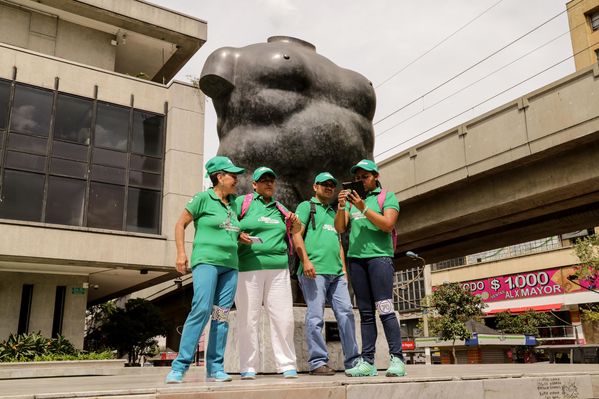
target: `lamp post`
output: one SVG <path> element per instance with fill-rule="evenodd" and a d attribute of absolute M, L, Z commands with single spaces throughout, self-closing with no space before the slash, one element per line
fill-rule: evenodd
<path fill-rule="evenodd" d="M 424 284 L 425 286 L 425 295 L 430 295 L 430 288 L 428 283 L 429 279 L 428 277 L 430 273 L 430 265 L 427 265 L 426 260 L 415 253 L 411 251 L 407 251 L 405 255 L 414 260 L 420 260 L 422 263 Z M 425 304 L 423 308 L 421 301 L 421 306 L 423 325 L 423 332 L 425 337 L 428 337 L 429 333 L 428 322 L 428 304 Z M 430 366 L 431 362 L 431 352 L 430 347 L 426 346 L 425 349 L 425 364 Z"/>

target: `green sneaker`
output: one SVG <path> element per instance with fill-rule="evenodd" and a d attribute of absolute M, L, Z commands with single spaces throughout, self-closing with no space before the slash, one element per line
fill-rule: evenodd
<path fill-rule="evenodd" d="M 386 372 L 386 376 L 389 377 L 398 377 L 405 376 L 406 374 L 405 365 L 402 360 L 398 357 L 391 355 L 390 363 L 389 367 Z"/>
<path fill-rule="evenodd" d="M 355 364 L 352 368 L 345 370 L 345 375 L 349 377 L 358 377 L 377 376 L 378 374 L 376 367 L 360 358 Z"/>

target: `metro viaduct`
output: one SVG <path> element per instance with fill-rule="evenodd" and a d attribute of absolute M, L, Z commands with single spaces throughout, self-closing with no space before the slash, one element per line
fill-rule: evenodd
<path fill-rule="evenodd" d="M 416 252 L 430 263 L 599 225 L 599 65 L 595 64 L 515 100 L 428 140 L 378 164 L 382 186 L 395 193 L 400 203 L 400 215 L 396 228 L 399 235 L 395 261 L 400 265 L 411 265 L 404 253 L 409 250 Z"/>

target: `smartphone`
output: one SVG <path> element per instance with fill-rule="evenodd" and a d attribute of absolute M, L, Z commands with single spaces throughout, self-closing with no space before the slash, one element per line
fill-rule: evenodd
<path fill-rule="evenodd" d="M 342 189 L 345 190 L 352 190 L 356 191 L 361 198 L 364 199 L 366 198 L 366 192 L 362 181 L 353 181 L 349 182 L 343 182 L 342 185 Z"/>
<path fill-rule="evenodd" d="M 256 244 L 261 243 L 259 244 L 263 243 L 263 239 L 261 237 L 255 236 L 248 236 L 252 243 Z"/>

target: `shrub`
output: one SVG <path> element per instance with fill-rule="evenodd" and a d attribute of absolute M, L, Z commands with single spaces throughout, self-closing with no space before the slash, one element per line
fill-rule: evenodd
<path fill-rule="evenodd" d="M 80 353 L 67 339 L 60 335 L 55 338 L 46 338 L 38 332 L 27 334 L 10 334 L 7 340 L 0 342 L 0 362 L 50 361 L 67 360 L 93 360 L 108 359 L 113 357 L 112 352 L 92 353 Z"/>

